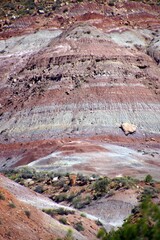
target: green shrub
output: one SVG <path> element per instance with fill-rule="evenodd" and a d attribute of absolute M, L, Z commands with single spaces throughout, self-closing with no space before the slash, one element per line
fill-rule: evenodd
<path fill-rule="evenodd" d="M 77 222 L 74 226 L 74 228 L 78 231 L 84 231 L 84 228 L 82 222 Z"/>
<path fill-rule="evenodd" d="M 73 214 L 75 213 L 75 211 L 63 208 L 59 208 L 55 210 L 56 213 L 60 215 L 64 215 Z"/>
<path fill-rule="evenodd" d="M 60 222 L 65 225 L 67 224 L 67 222 L 66 218 L 63 217 L 59 219 L 59 223 Z"/>
<path fill-rule="evenodd" d="M 53 217 L 54 216 L 58 214 L 59 215 L 64 215 L 73 214 L 76 212 L 73 210 L 66 209 L 61 207 L 62 208 L 54 209 L 43 209 L 42 211 Z"/>
<path fill-rule="evenodd" d="M 67 201 L 69 202 L 73 201 L 73 199 L 78 195 L 76 193 L 70 192 L 72 193 L 68 196 L 67 197 Z"/>
<path fill-rule="evenodd" d="M 136 179 L 132 179 L 134 178 L 127 176 L 123 176 L 125 177 L 116 178 L 115 177 L 114 182 L 118 184 L 118 187 L 116 188 L 122 188 L 120 187 L 127 188 L 128 189 L 133 187 L 134 186 L 138 183 L 138 180 Z"/>
<path fill-rule="evenodd" d="M 43 209 L 41 210 L 52 217 L 56 214 L 55 209 Z"/>
<path fill-rule="evenodd" d="M 74 207 L 75 208 L 80 209 L 86 206 L 85 205 L 85 204 L 82 199 L 81 196 L 78 196 L 74 198 L 72 202 L 72 203 Z"/>
<path fill-rule="evenodd" d="M 150 187 L 145 187 L 142 193 L 142 198 L 141 196 L 142 200 L 146 198 L 147 197 L 152 197 L 153 198 L 158 196 L 158 190 L 156 188 L 149 186 Z"/>
<path fill-rule="evenodd" d="M 72 231 L 73 230 L 69 229 L 64 239 L 65 240 L 74 240 L 72 233 Z"/>
<path fill-rule="evenodd" d="M 68 200 L 67 195 L 63 193 L 62 194 L 56 195 L 54 198 L 55 201 L 59 203 L 60 202 L 67 200 Z"/>
<path fill-rule="evenodd" d="M 86 214 L 85 213 L 81 213 L 80 216 L 82 217 L 86 217 Z"/>
<path fill-rule="evenodd" d="M 66 235 L 63 239 L 61 238 L 56 239 L 58 240 L 74 240 L 73 236 L 72 231 L 73 230 L 69 229 Z M 52 240 L 52 239 L 51 238 L 51 240 Z"/>
<path fill-rule="evenodd" d="M 160 206 L 157 205 L 150 200 L 150 198 L 145 198 L 139 207 L 139 212 L 136 216 L 137 212 L 133 217 L 133 215 L 128 218 L 121 228 L 120 228 L 116 231 L 114 231 L 114 230 L 109 233 L 108 233 L 103 229 L 101 229 L 98 233 L 97 237 L 103 240 L 154 240 L 158 240 L 160 235 Z"/>
<path fill-rule="evenodd" d="M 144 182 L 145 181 L 147 183 L 151 183 L 153 180 L 152 176 L 148 174 L 145 178 Z"/>
<path fill-rule="evenodd" d="M 105 178 L 101 179 L 96 180 L 96 183 L 95 181 L 93 188 L 96 192 L 105 193 L 107 189 L 107 187 L 109 183 L 109 182 L 108 178 Z"/>
<path fill-rule="evenodd" d="M 23 167 L 25 168 L 20 169 L 20 174 L 23 179 L 33 178 L 32 177 L 34 176 L 35 172 L 35 170 L 27 167 Z"/>

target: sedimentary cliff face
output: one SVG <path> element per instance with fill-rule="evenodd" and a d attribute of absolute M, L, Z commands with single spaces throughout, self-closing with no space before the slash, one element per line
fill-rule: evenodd
<path fill-rule="evenodd" d="M 159 102 L 160 80 L 159 58 L 160 44 L 160 32 L 159 7 L 134 2 L 128 3 L 118 3 L 111 7 L 107 4 L 88 3 L 72 4 L 68 7 L 67 13 L 63 13 L 63 6 L 58 13 L 62 14 L 62 18 L 55 17 L 49 18 L 47 27 L 51 27 L 49 21 L 53 23 L 52 29 L 33 31 L 36 27 L 36 22 L 19 28 L 19 32 L 26 35 L 15 36 L 13 29 L 1 33 L 0 49 L 1 83 L 0 81 L 1 109 L 0 139 L 3 158 L 2 168 L 30 162 L 53 152 L 62 144 L 62 137 L 66 142 L 70 138 L 82 139 L 92 137 L 92 141 L 96 139 L 125 143 L 129 142 L 144 143 L 148 139 L 154 142 L 154 146 L 158 147 L 160 130 L 159 124 L 160 120 L 160 106 Z M 120 128 L 122 122 L 134 123 L 137 127 L 135 135 L 126 137 Z M 42 16 L 40 27 L 47 20 Z M 11 157 L 9 164 L 5 165 L 6 159 Z M 11 33 L 14 37 L 6 38 Z M 59 28 L 53 29 L 57 24 L 59 24 Z M 16 27 L 17 22 L 13 23 Z"/>

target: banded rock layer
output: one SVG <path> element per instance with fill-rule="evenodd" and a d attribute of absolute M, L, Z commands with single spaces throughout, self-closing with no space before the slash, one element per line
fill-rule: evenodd
<path fill-rule="evenodd" d="M 5 157 L 7 144 L 19 142 L 26 142 L 73 137 L 86 137 L 98 135 L 115 136 L 123 136 L 123 132 L 119 127 L 122 122 L 130 122 L 137 126 L 137 130 L 132 139 L 156 138 L 158 142 L 160 131 L 160 117 L 159 90 L 160 84 L 159 53 L 159 37 L 160 29 L 158 13 L 158 7 L 147 7 L 147 5 L 139 4 L 139 12 L 137 12 L 137 5 L 127 3 L 122 6 L 117 5 L 112 15 L 110 7 L 101 14 L 95 11 L 84 13 L 84 9 L 76 6 L 70 9 L 68 16 L 77 20 L 70 26 L 63 31 L 51 30 L 50 36 L 42 31 L 30 35 L 30 45 L 25 45 L 26 37 L 19 37 L 5 40 L 6 46 L 2 43 L 1 60 L 1 112 L 0 138 Z M 19 155 L 17 162 L 22 159 Z M 36 35 L 41 41 L 36 40 Z M 36 159 L 31 157 L 30 161 Z M 27 52 L 26 46 L 29 48 Z"/>

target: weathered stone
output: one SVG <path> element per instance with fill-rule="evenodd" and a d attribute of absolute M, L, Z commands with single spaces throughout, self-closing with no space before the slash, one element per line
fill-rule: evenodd
<path fill-rule="evenodd" d="M 135 132 L 136 132 L 137 126 L 134 125 L 130 123 L 124 122 L 126 123 L 122 123 L 120 127 L 121 127 L 125 134 L 126 135 L 131 134 Z"/>

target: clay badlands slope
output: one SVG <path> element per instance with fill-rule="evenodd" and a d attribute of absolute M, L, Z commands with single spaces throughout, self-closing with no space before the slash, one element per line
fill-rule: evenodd
<path fill-rule="evenodd" d="M 16 20 L 7 28 L 2 28 L 0 46 L 0 94 L 1 106 L 0 127 L 1 155 L 0 168 L 5 169 L 25 164 L 29 164 L 35 168 L 89 172 L 94 172 L 111 175 L 130 174 L 141 177 L 149 172 L 158 179 L 159 173 L 159 163 L 160 109 L 159 97 L 160 87 L 160 71 L 159 67 L 160 47 L 160 23 L 159 16 L 160 6 L 133 2 L 116 3 L 113 5 L 83 2 L 78 4 L 72 4 L 64 6 L 50 15 L 32 16 Z M 126 137 L 119 127 L 122 122 L 130 122 L 137 126 L 136 134 Z"/>
<path fill-rule="evenodd" d="M 52 240 L 63 239 L 63 237 L 67 235 L 69 228 L 72 232 L 73 239 L 83 240 L 92 239 L 97 239 L 96 236 L 98 229 L 98 227 L 95 222 L 87 218 L 83 219 L 83 222 L 86 227 L 85 232 L 82 234 L 73 228 L 70 222 L 68 226 L 61 223 L 57 220 L 51 217 L 42 211 L 42 209 L 53 208 L 58 210 L 61 206 L 55 203 L 51 200 L 24 187 L 0 175 L 0 209 L 1 213 L 0 220 L 0 240 L 7 240 L 11 239 L 13 240 L 17 239 L 26 240 L 28 239 L 35 240 L 41 239 L 46 240 Z M 81 219 L 80 214 L 77 210 L 74 214 L 72 221 L 76 220 Z"/>

